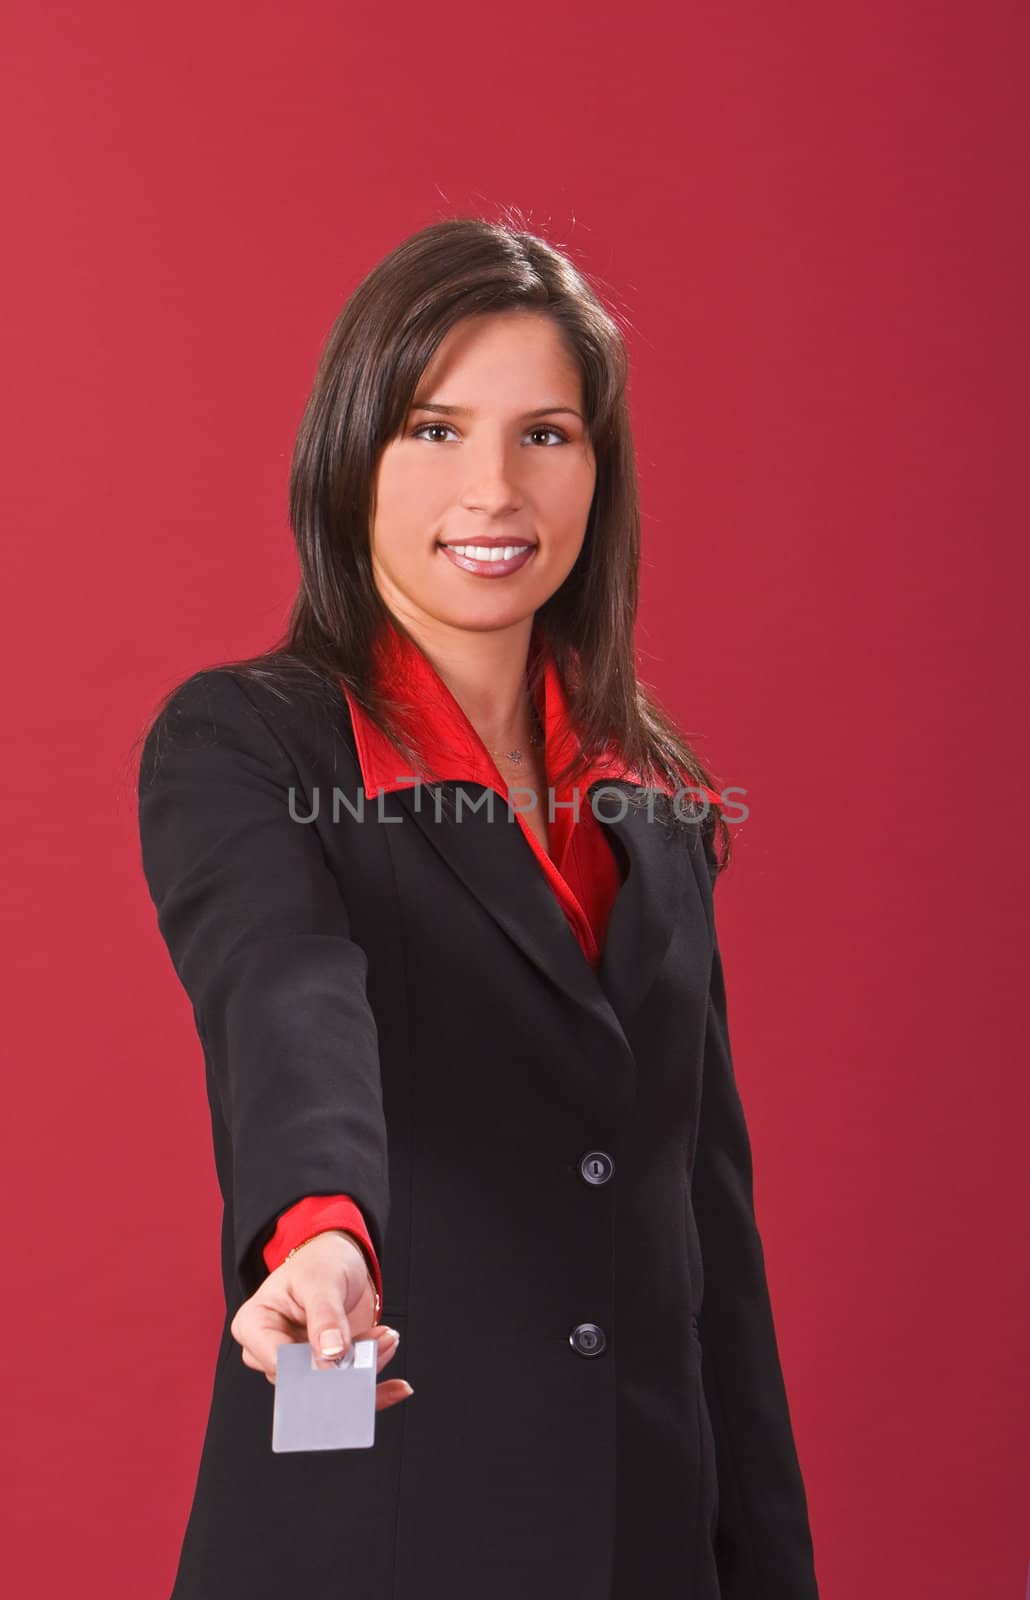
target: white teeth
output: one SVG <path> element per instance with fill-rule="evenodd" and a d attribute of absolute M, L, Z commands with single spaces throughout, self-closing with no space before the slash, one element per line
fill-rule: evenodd
<path fill-rule="evenodd" d="M 509 560 L 531 548 L 527 545 L 520 545 L 501 547 L 478 547 L 470 545 L 460 545 L 454 544 L 447 547 L 468 558 L 480 561 L 492 561 Z"/>

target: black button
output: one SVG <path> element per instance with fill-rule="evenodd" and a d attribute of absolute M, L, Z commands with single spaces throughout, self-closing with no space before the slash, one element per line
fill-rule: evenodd
<path fill-rule="evenodd" d="M 604 1331 L 599 1325 L 588 1322 L 577 1325 L 570 1334 L 570 1343 L 576 1352 L 585 1356 L 595 1356 L 601 1354 L 606 1347 L 607 1341 Z"/>
<path fill-rule="evenodd" d="M 583 1156 L 579 1164 L 579 1171 L 584 1180 L 591 1185 L 599 1185 L 607 1182 L 611 1178 L 614 1168 L 613 1158 L 606 1152 L 594 1149 Z"/>

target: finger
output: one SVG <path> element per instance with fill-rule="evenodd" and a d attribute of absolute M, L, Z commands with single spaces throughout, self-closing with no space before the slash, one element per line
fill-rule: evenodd
<path fill-rule="evenodd" d="M 342 1293 L 334 1289 L 322 1289 L 310 1299 L 306 1307 L 307 1325 L 307 1339 L 311 1346 L 316 1366 L 326 1368 L 338 1364 L 347 1354 L 353 1342 L 350 1323 L 345 1311 Z"/>
<path fill-rule="evenodd" d="M 357 1300 L 353 1303 L 349 1312 L 350 1329 L 353 1337 L 368 1337 L 375 1336 L 378 1325 L 375 1324 L 375 1290 L 367 1280 Z"/>
<path fill-rule="evenodd" d="M 399 1347 L 400 1335 L 396 1330 L 381 1325 L 367 1335 L 356 1336 L 354 1342 L 365 1342 L 369 1339 L 374 1339 L 377 1346 L 376 1361 L 376 1372 L 379 1373 L 396 1355 Z M 332 1364 L 339 1366 L 343 1358 L 337 1358 Z"/>
<path fill-rule="evenodd" d="M 383 1381 L 376 1387 L 376 1410 L 386 1409 L 405 1400 L 414 1392 L 412 1387 L 405 1379 Z M 394 1330 L 384 1327 L 377 1329 L 379 1349 L 377 1364 L 377 1372 L 382 1370 L 396 1354 L 399 1347 L 399 1334 Z M 243 1362 L 251 1369 L 262 1372 L 269 1383 L 275 1384 L 275 1365 L 269 1371 L 246 1345 L 241 1352 Z M 278 1338 L 276 1345 L 293 1341 Z M 332 1361 L 324 1365 L 335 1365 Z"/>
<path fill-rule="evenodd" d="M 395 1356 L 399 1347 L 400 1336 L 398 1331 L 388 1327 L 380 1327 L 377 1331 L 376 1336 L 378 1347 L 376 1370 L 380 1372 Z"/>
<path fill-rule="evenodd" d="M 242 1347 L 241 1353 L 243 1364 L 255 1370 L 260 1371 L 274 1383 L 277 1370 L 277 1358 L 276 1353 L 279 1345 L 287 1343 L 302 1342 L 301 1338 L 291 1339 L 287 1336 L 265 1334 L 261 1340 L 261 1348 L 259 1352 L 246 1345 Z"/>
<path fill-rule="evenodd" d="M 280 1344 L 290 1342 L 302 1342 L 299 1328 L 291 1332 L 282 1331 L 285 1319 L 274 1313 L 271 1319 L 274 1326 L 263 1325 L 260 1318 L 253 1316 L 233 1329 L 233 1336 L 242 1344 L 241 1355 L 244 1364 L 254 1370 L 261 1371 L 274 1383 L 277 1370 L 277 1349 Z M 386 1325 L 378 1324 L 363 1337 L 374 1338 L 378 1346 L 377 1357 L 377 1372 L 382 1370 L 398 1352 L 400 1336 L 398 1331 Z M 315 1363 L 326 1367 L 340 1364 L 340 1356 Z M 243 1337 L 250 1341 L 242 1345 Z"/>
<path fill-rule="evenodd" d="M 376 1388 L 376 1411 L 386 1409 L 400 1403 L 410 1397 L 414 1392 L 412 1386 L 404 1380 L 394 1379 L 381 1381 Z"/>
<path fill-rule="evenodd" d="M 279 1344 L 288 1341 L 300 1341 L 305 1338 L 303 1308 L 283 1309 L 278 1304 L 269 1304 L 263 1297 L 263 1290 L 242 1306 L 234 1319 L 230 1330 L 234 1339 L 245 1349 L 249 1350 L 254 1360 L 248 1365 L 257 1365 L 263 1370 L 274 1374 L 276 1365 L 276 1351 Z"/>

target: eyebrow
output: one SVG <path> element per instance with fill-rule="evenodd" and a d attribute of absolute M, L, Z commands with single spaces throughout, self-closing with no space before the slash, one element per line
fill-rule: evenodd
<path fill-rule="evenodd" d="M 410 409 L 431 411 L 449 415 L 472 415 L 471 408 L 444 404 L 416 398 L 412 402 Z M 583 421 L 581 414 L 574 408 L 559 404 L 551 406 L 544 406 L 523 414 L 522 420 L 558 413 L 572 415 Z"/>

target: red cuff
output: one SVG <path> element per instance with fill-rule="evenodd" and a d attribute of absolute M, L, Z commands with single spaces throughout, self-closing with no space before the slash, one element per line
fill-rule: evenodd
<path fill-rule="evenodd" d="M 274 1234 L 263 1248 L 262 1255 L 270 1272 L 283 1262 L 291 1249 L 312 1235 L 334 1229 L 343 1229 L 354 1234 L 366 1249 L 381 1302 L 383 1290 L 380 1266 L 362 1214 L 355 1202 L 345 1195 L 306 1197 L 279 1215 Z"/>

